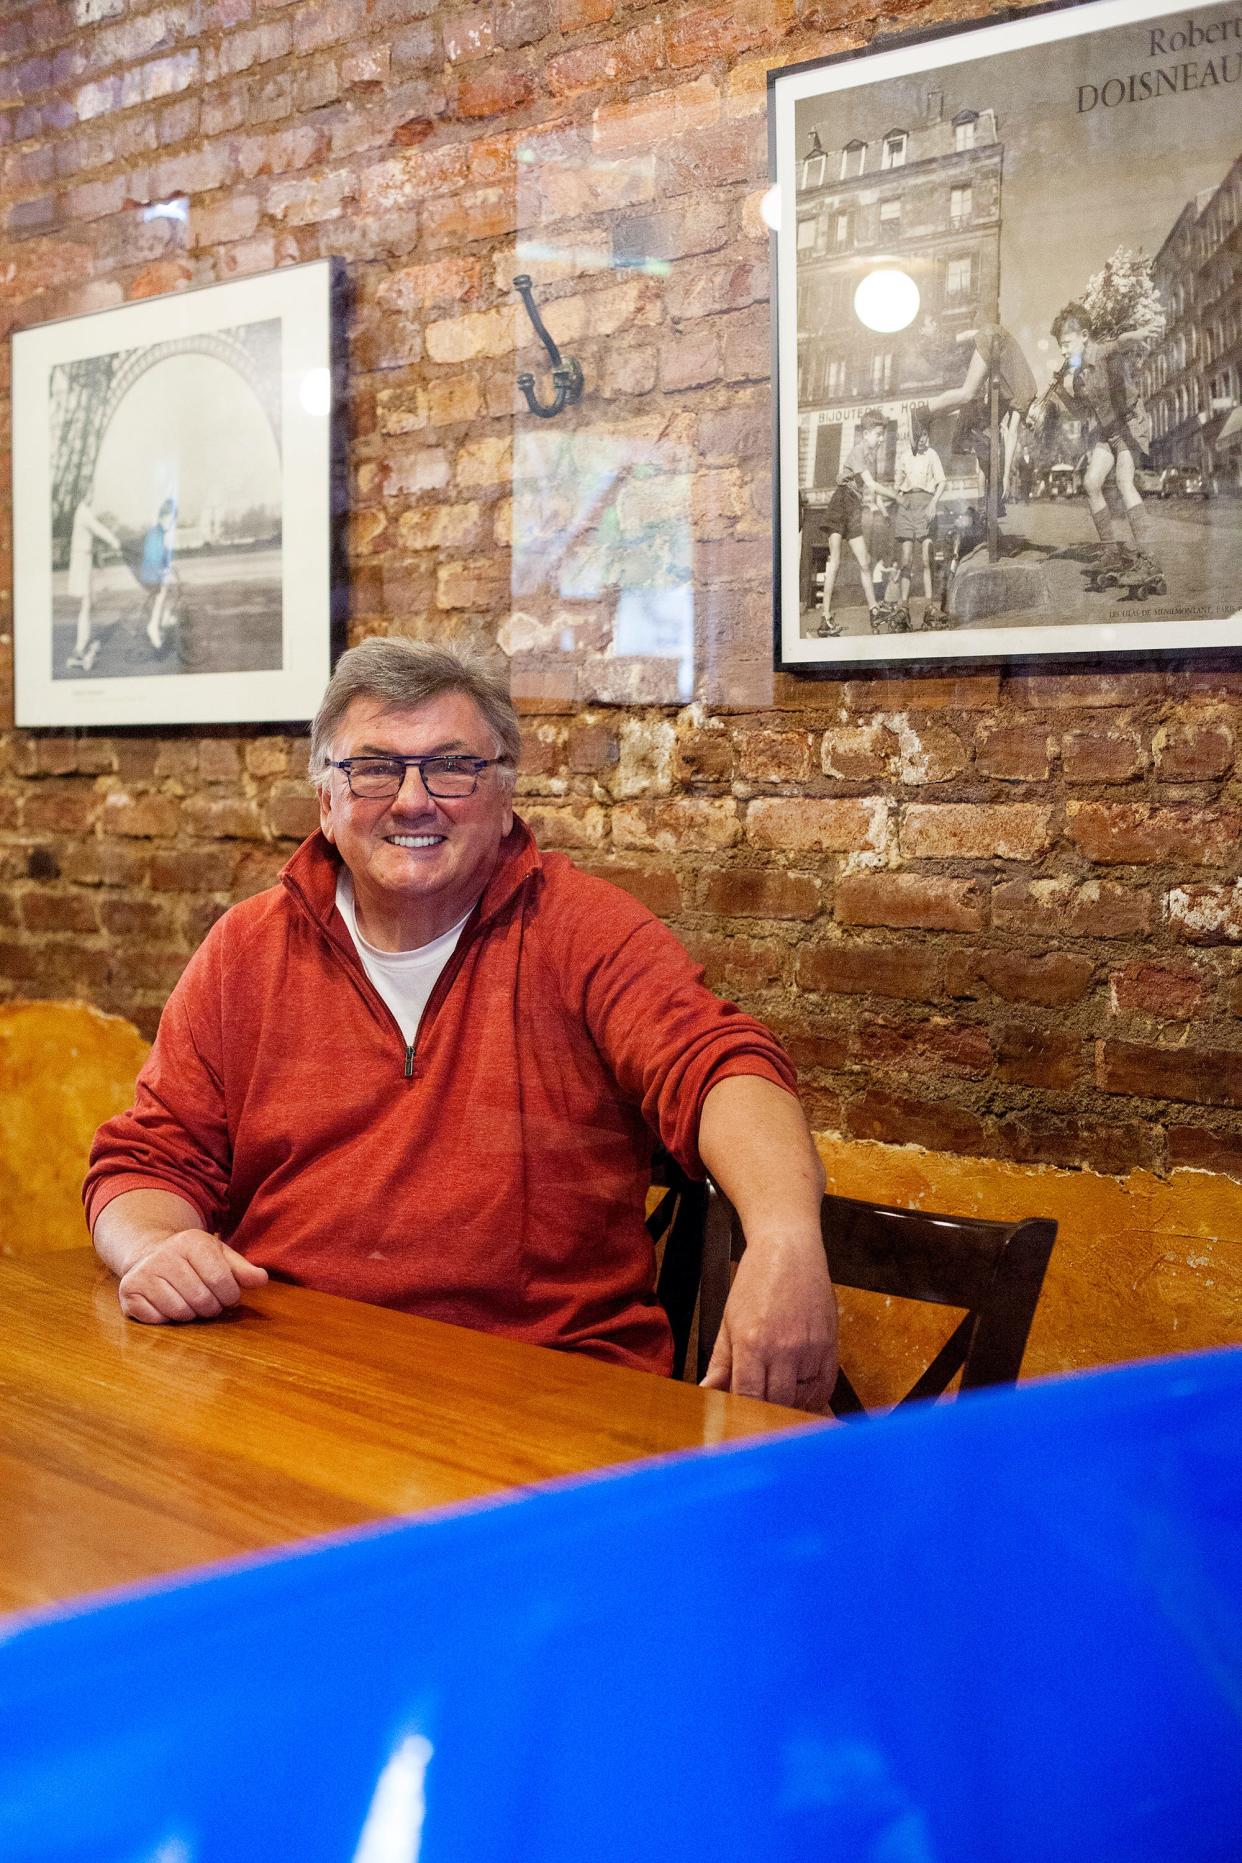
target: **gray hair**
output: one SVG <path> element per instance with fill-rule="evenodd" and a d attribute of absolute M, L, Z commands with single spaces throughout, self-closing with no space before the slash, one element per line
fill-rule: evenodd
<path fill-rule="evenodd" d="M 388 709 L 412 709 L 445 693 L 462 693 L 474 701 L 495 738 L 498 755 L 515 771 L 520 756 L 520 726 L 504 679 L 476 654 L 402 637 L 372 637 L 345 652 L 336 665 L 311 727 L 309 768 L 312 783 L 323 782 L 333 738 L 350 704 L 357 698 L 375 699 Z"/>

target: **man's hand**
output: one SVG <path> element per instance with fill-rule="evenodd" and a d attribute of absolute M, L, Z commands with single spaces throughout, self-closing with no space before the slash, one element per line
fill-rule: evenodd
<path fill-rule="evenodd" d="M 821 1413 L 827 1412 L 837 1373 L 837 1309 L 819 1233 L 807 1241 L 785 1246 L 749 1247 L 742 1256 L 703 1386 L 742 1394 Z"/>
<path fill-rule="evenodd" d="M 212 1319 L 240 1300 L 243 1289 L 264 1285 L 268 1278 L 266 1270 L 248 1261 L 243 1255 L 199 1228 L 182 1229 L 155 1244 L 134 1263 L 121 1278 L 117 1295 L 126 1317 L 148 1324 Z"/>
<path fill-rule="evenodd" d="M 703 1162 L 736 1209 L 747 1242 L 726 1307 L 704 1385 L 822 1412 L 827 1411 L 837 1369 L 837 1313 L 822 1240 L 820 1216 L 825 1176 L 797 1099 L 764 1078 L 728 1077 L 709 1090 L 700 1115 L 699 1148 Z"/>
<path fill-rule="evenodd" d="M 120 1280 L 118 1294 L 122 1312 L 130 1319 L 149 1324 L 212 1319 L 240 1301 L 244 1289 L 265 1285 L 268 1272 L 202 1229 L 184 1229 L 155 1244 L 132 1265 Z"/>
<path fill-rule="evenodd" d="M 182 1197 L 168 1190 L 149 1188 L 124 1192 L 106 1205 L 95 1222 L 92 1240 L 97 1253 L 119 1281 L 119 1303 L 126 1317 L 148 1324 L 212 1319 L 240 1300 L 243 1290 L 266 1284 L 267 1272 L 202 1228 L 203 1215 Z"/>

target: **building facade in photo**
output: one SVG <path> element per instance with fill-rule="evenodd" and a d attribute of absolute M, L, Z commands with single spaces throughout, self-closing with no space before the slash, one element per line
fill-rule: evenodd
<path fill-rule="evenodd" d="M 1143 389 L 1153 420 L 1152 456 L 1155 467 L 1199 466 L 1209 487 L 1242 489 L 1242 157 L 1237 158 L 1217 188 L 1202 193 L 1182 210 L 1153 261 L 1153 277 L 1166 312 L 1165 332 L 1144 363 Z"/>
<path fill-rule="evenodd" d="M 956 337 L 998 319 L 1002 148 L 994 109 L 944 115 L 942 92 L 932 89 L 920 122 L 893 125 L 873 141 L 826 147 L 817 129 L 810 130 L 797 177 L 797 277 L 799 485 L 805 491 L 831 486 L 854 440 L 858 418 L 867 407 L 880 407 L 889 420 L 888 463 L 892 463 L 899 440 L 909 440 L 911 406 L 963 381 L 971 346 Z M 920 310 L 909 328 L 890 335 L 867 329 L 854 310 L 854 295 L 861 280 L 885 261 L 899 265 L 919 286 Z M 944 463 L 952 475 L 955 466 L 975 484 L 973 459 Z"/>

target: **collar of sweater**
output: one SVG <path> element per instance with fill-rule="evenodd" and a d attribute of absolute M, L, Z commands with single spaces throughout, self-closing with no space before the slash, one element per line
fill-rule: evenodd
<path fill-rule="evenodd" d="M 341 863 L 338 853 L 318 829 L 299 846 L 280 874 L 281 884 L 330 936 Z M 472 919 L 476 929 L 498 915 L 541 867 L 541 857 L 529 827 L 515 815 L 511 831 L 501 843 L 495 868 L 486 884 Z"/>

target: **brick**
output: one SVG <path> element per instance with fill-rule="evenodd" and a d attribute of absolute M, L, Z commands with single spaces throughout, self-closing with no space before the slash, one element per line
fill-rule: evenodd
<path fill-rule="evenodd" d="M 659 375 L 659 351 L 652 345 L 615 346 L 610 344 L 603 358 L 603 372 L 598 391 L 608 399 L 626 399 L 650 393 L 655 389 Z"/>
<path fill-rule="evenodd" d="M 94 934 L 98 929 L 94 900 L 89 895 L 40 889 L 29 889 L 19 896 L 20 921 L 26 930 L 35 933 L 62 933 Z"/>
<path fill-rule="evenodd" d="M 1032 725 L 1009 725 L 983 731 L 974 758 L 979 773 L 1004 781 L 1044 781 L 1050 775 L 1052 740 L 1046 729 Z"/>
<path fill-rule="evenodd" d="M 95 821 L 99 804 L 93 790 L 83 786 L 67 784 L 54 786 L 49 784 L 24 799 L 22 806 L 22 826 L 28 832 L 78 834 L 87 831 Z"/>
<path fill-rule="evenodd" d="M 513 469 L 512 440 L 508 435 L 480 436 L 463 444 L 457 453 L 454 477 L 457 485 L 466 488 L 507 485 L 511 482 Z"/>
<path fill-rule="evenodd" d="M 514 306 L 504 305 L 483 312 L 467 313 L 457 317 L 429 323 L 425 332 L 427 355 L 436 363 L 459 363 L 486 357 L 497 357 L 510 354 L 516 346 L 519 335 Z"/>
<path fill-rule="evenodd" d="M 575 802 L 561 805 L 535 805 L 524 809 L 523 817 L 541 847 L 564 848 L 596 848 L 606 839 L 608 826 L 607 812 L 597 803 Z"/>
<path fill-rule="evenodd" d="M 1160 1163 L 1157 1130 L 1147 1122 L 1104 1122 L 1063 1113 L 1048 1113 L 1026 1108 L 1000 1122 L 998 1136 L 1003 1155 L 1023 1164 L 1049 1164 L 1067 1169 L 1088 1169 L 1107 1175 L 1125 1176 L 1137 1168 L 1155 1169 Z"/>
<path fill-rule="evenodd" d="M 1096 1084 L 1105 1092 L 1217 1106 L 1242 1107 L 1242 1050 L 1172 1048 L 1146 1043 L 1104 1040 L 1096 1044 Z"/>
<path fill-rule="evenodd" d="M 847 682 L 840 694 L 840 704 L 850 714 L 935 711 L 991 711 L 999 704 L 1000 678 L 992 673 L 955 676 L 931 676 L 916 678 L 900 675 Z"/>
<path fill-rule="evenodd" d="M 499 240 L 512 233 L 517 226 L 518 210 L 516 191 L 511 182 L 502 185 L 464 190 L 459 195 L 436 197 L 424 203 L 421 214 L 423 241 L 428 248 L 457 247 L 464 242 L 486 239 Z M 567 340 L 569 332 L 565 332 L 562 340 Z"/>
<path fill-rule="evenodd" d="M 1242 1179 L 1242 1135 L 1199 1127 L 1174 1126 L 1167 1129 L 1168 1162 L 1171 1168 L 1187 1168 L 1218 1172 Z"/>
<path fill-rule="evenodd" d="M 1242 941 L 1242 880 L 1231 886 L 1197 886 L 1175 887 L 1167 895 L 1167 910 L 1170 923 L 1176 936 L 1189 942 L 1209 944 Z"/>
<path fill-rule="evenodd" d="M 781 869 L 735 867 L 708 875 L 703 902 L 704 909 L 720 916 L 808 920 L 816 917 L 821 908 L 821 883 L 811 875 L 789 873 Z"/>
<path fill-rule="evenodd" d="M 731 847 L 740 839 L 741 829 L 735 801 L 695 798 L 646 803 L 630 803 L 614 808 L 612 818 L 613 841 L 619 848 L 650 849 L 673 853 Z"/>
<path fill-rule="evenodd" d="M 1052 837 L 1050 808 L 1037 804 L 1010 803 L 991 805 L 965 804 L 911 804 L 905 809 L 900 830 L 902 854 L 914 858 L 957 858 L 964 857 L 1033 860 L 1046 850 Z"/>
<path fill-rule="evenodd" d="M 199 743 L 199 770 L 204 780 L 214 782 L 225 782 L 236 785 L 240 780 L 242 767 L 241 747 L 234 739 L 205 737 Z"/>
<path fill-rule="evenodd" d="M 468 548 L 482 541 L 484 506 L 472 502 L 458 505 L 426 505 L 414 507 L 402 513 L 398 521 L 397 530 L 401 547 L 408 551 L 437 550 L 448 548 Z"/>
<path fill-rule="evenodd" d="M 929 722 L 915 726 L 905 719 L 898 730 L 898 775 L 903 785 L 922 786 L 945 782 L 962 773 L 968 763 L 968 753 L 962 739 L 946 727 Z"/>
<path fill-rule="evenodd" d="M 990 1073 L 993 1060 L 992 1044 L 986 1032 L 978 1027 L 949 1025 L 939 1018 L 928 1020 L 908 1020 L 874 1017 L 863 1022 L 855 1032 L 852 1044 L 853 1058 L 868 1068 L 896 1068 L 907 1074 L 926 1073 L 978 1079 Z"/>
<path fill-rule="evenodd" d="M 314 832 L 319 824 L 319 807 L 315 796 L 300 792 L 274 795 L 269 802 L 267 810 L 267 821 L 272 833 L 279 837 L 301 840 Z"/>
<path fill-rule="evenodd" d="M 245 752 L 245 767 L 250 774 L 263 778 L 284 776 L 290 768 L 290 746 L 284 739 L 268 737 L 256 739 L 247 744 Z M 308 750 L 307 740 L 295 740 L 296 766 L 299 773 L 305 769 Z"/>
<path fill-rule="evenodd" d="M 731 738 L 720 728 L 680 726 L 678 730 L 678 744 L 675 768 L 677 779 L 685 783 L 699 781 L 727 783 L 731 779 L 733 768 L 733 746 Z"/>
<path fill-rule="evenodd" d="M 615 0 L 559 0 L 558 21 L 562 32 L 567 38 L 582 29 L 608 22 L 613 16 Z"/>
<path fill-rule="evenodd" d="M 819 943 L 800 949 L 796 970 L 798 988 L 827 994 L 870 995 L 923 1002 L 936 1001 L 942 994 L 942 958 L 936 949 L 912 948 L 906 943 L 888 944 L 854 941 L 835 941 L 831 944 Z"/>
<path fill-rule="evenodd" d="M 172 928 L 169 910 L 164 902 L 139 898 L 104 895 L 99 906 L 99 919 L 102 930 L 111 937 L 123 938 L 166 939 Z"/>
<path fill-rule="evenodd" d="M 1052 1007 L 1080 1001 L 1094 981 L 1095 961 L 1077 953 L 1055 952 L 1033 955 L 1015 951 L 985 951 L 977 959 L 977 971 L 995 994 L 1006 1000 L 1034 1003 Z"/>
<path fill-rule="evenodd" d="M 802 783 L 812 774 L 813 740 L 809 732 L 759 730 L 739 732 L 736 739 L 738 769 L 743 778 L 756 782 Z"/>
<path fill-rule="evenodd" d="M 489 609 L 509 600 L 511 588 L 511 574 L 508 558 L 488 558 L 440 565 L 436 573 L 436 605 L 443 610 L 470 609 Z"/>
<path fill-rule="evenodd" d="M 990 1155 L 994 1144 L 984 1123 L 967 1109 L 944 1101 L 928 1101 L 873 1089 L 846 1105 L 845 1127 L 850 1137 L 904 1145 L 915 1144 L 933 1151 L 945 1151 L 971 1155 Z"/>
<path fill-rule="evenodd" d="M 1014 704 L 1040 710 L 1058 710 L 1122 708 L 1138 705 L 1162 697 L 1167 687 L 1164 674 L 1120 673 L 1110 671 L 1103 673 L 1080 672 L 1019 677 L 1007 680 L 1007 690 Z"/>
<path fill-rule="evenodd" d="M 674 871 L 612 861 L 583 865 L 583 870 L 618 887 L 636 899 L 661 918 L 673 917 L 681 908 L 682 900 L 680 881 Z"/>
<path fill-rule="evenodd" d="M 1102 863 L 1135 864 L 1170 861 L 1192 865 L 1211 865 L 1235 857 L 1242 838 L 1242 809 L 1089 802 L 1067 804 L 1067 829 L 1072 841 L 1089 859 Z"/>
<path fill-rule="evenodd" d="M 774 939 L 716 935 L 697 931 L 686 939 L 687 949 L 704 968 L 708 986 L 724 994 L 762 992 L 783 983 L 789 960 L 789 948 Z"/>
<path fill-rule="evenodd" d="M 425 428 L 428 423 L 428 391 L 419 384 L 380 390 L 376 398 L 377 425 L 382 434 L 395 436 Z"/>
<path fill-rule="evenodd" d="M 795 0 L 741 0 L 740 4 L 724 7 L 677 9 L 668 30 L 667 55 L 671 67 L 690 68 L 724 59 L 731 63 L 741 53 L 756 45 L 767 48 L 794 24 Z"/>
<path fill-rule="evenodd" d="M 340 73 L 342 84 L 348 88 L 381 90 L 388 80 L 392 61 L 392 47 L 388 45 L 360 47 L 346 54 L 341 60 Z"/>
<path fill-rule="evenodd" d="M 1161 780 L 1171 782 L 1199 782 L 1217 779 L 1228 775 L 1234 766 L 1236 754 L 1236 734 L 1228 720 L 1210 717 L 1205 719 L 1174 720 L 1160 727 L 1154 735 L 1152 746 L 1156 774 Z"/>
<path fill-rule="evenodd" d="M 624 83 L 653 74 L 664 65 L 664 26 L 658 18 L 612 39 L 579 46 L 550 59 L 544 69 L 544 80 L 553 97 L 569 97 L 588 90 Z"/>
<path fill-rule="evenodd" d="M 992 918 L 996 930 L 1014 930 L 1046 935 L 1052 921 L 1065 933 L 1104 938 L 1121 938 L 1141 935 L 1151 928 L 1152 905 L 1149 893 L 1108 880 L 1077 883 L 1063 877 L 1031 880 L 1011 880 L 992 889 Z"/>
<path fill-rule="evenodd" d="M 1075 783 L 1117 783 L 1129 781 L 1144 769 L 1145 759 L 1141 739 L 1136 731 L 1098 722 L 1090 727 L 1067 732 L 1062 741 L 1062 767 L 1067 781 Z"/>
<path fill-rule="evenodd" d="M 505 49 L 514 49 L 541 41 L 553 28 L 555 17 L 555 0 L 497 0 L 495 12 L 495 34 L 497 44 Z"/>
<path fill-rule="evenodd" d="M 850 1030 L 847 1024 L 831 1021 L 808 1004 L 797 1023 L 787 1023 L 776 1017 L 767 1018 L 769 1026 L 800 1073 L 812 1070 L 836 1071 L 846 1067 L 851 1059 Z"/>
<path fill-rule="evenodd" d="M 595 147 L 601 151 L 648 150 L 673 137 L 707 129 L 719 121 L 721 100 L 715 81 L 706 75 L 696 80 L 620 103 L 603 104 L 596 109 L 591 123 Z"/>
<path fill-rule="evenodd" d="M 980 890 L 974 881 L 884 873 L 849 875 L 838 882 L 835 895 L 835 916 L 840 924 L 908 929 L 972 931 L 982 929 L 986 918 Z"/>
<path fill-rule="evenodd" d="M 894 768 L 899 748 L 898 738 L 888 725 L 877 722 L 865 725 L 843 725 L 825 730 L 821 741 L 820 754 L 821 767 L 825 775 L 851 781 L 866 781 L 890 775 Z"/>
<path fill-rule="evenodd" d="M 367 0 L 318 0 L 311 8 L 299 8 L 294 16 L 293 42 L 295 51 L 301 55 L 330 45 L 361 38 L 365 33 L 367 22 Z"/>
<path fill-rule="evenodd" d="M 478 258 L 456 253 L 448 257 L 404 267 L 391 274 L 381 283 L 376 292 L 376 303 L 407 316 L 418 314 L 434 307 L 456 306 L 477 301 L 483 287 L 483 265 Z M 480 236 L 465 231 L 464 237 Z"/>
<path fill-rule="evenodd" d="M 178 849 L 166 852 L 156 852 L 151 858 L 149 884 L 154 891 L 182 891 L 189 892 L 226 891 L 231 888 L 237 861 L 236 851 L 230 847 Z"/>
<path fill-rule="evenodd" d="M 1198 972 L 1173 965 L 1135 960 L 1114 973 L 1110 979 L 1110 1000 L 1115 1013 L 1134 1011 L 1162 1020 L 1188 1020 L 1195 1016 L 1202 1005 L 1204 994 L 1204 980 Z"/>
<path fill-rule="evenodd" d="M 1008 1083 L 1065 1091 L 1073 1089 L 1082 1079 L 1086 1065 L 1085 1043 L 1080 1036 L 1041 1029 L 1021 1024 L 1002 1024 L 997 1031 L 996 1071 L 998 1078 Z"/>
<path fill-rule="evenodd" d="M 791 799 L 757 799 L 748 804 L 745 836 L 752 846 L 797 851 L 852 852 L 883 847 L 887 832 L 888 806 L 878 798 L 845 800 Z"/>
<path fill-rule="evenodd" d="M 528 70 L 489 63 L 463 72 L 457 86 L 456 103 L 457 114 L 468 120 L 476 120 L 506 113 L 521 107 L 534 95 L 534 82 Z"/>
<path fill-rule="evenodd" d="M 454 425 L 474 419 L 483 408 L 482 388 L 478 377 L 472 374 L 439 377 L 428 383 L 423 395 L 426 419 L 424 423 L 437 427 Z"/>
<path fill-rule="evenodd" d="M 204 796 L 193 796 L 186 801 L 183 819 L 189 832 L 202 838 L 243 839 L 260 839 L 264 832 L 256 803 L 242 798 L 215 798 Z"/>
<path fill-rule="evenodd" d="M 146 884 L 151 855 L 149 850 L 120 843 L 93 839 L 88 841 L 76 840 L 65 846 L 61 858 L 61 870 L 65 879 L 75 884 L 108 887 L 140 887 Z"/>

